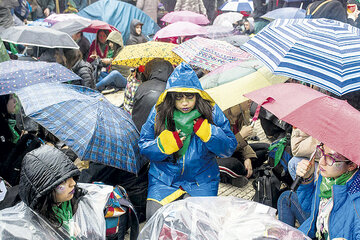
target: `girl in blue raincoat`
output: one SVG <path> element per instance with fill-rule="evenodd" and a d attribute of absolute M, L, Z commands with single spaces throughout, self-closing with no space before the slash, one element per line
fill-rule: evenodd
<path fill-rule="evenodd" d="M 196 74 L 188 64 L 182 63 L 177 67 L 169 78 L 166 89 L 160 96 L 156 104 L 142 128 L 139 143 L 141 153 L 150 159 L 149 182 L 146 214 L 148 219 L 162 206 L 175 200 L 188 196 L 217 196 L 219 181 L 219 169 L 215 157 L 230 157 L 236 148 L 237 142 L 226 117 L 208 94 L 202 88 Z"/>

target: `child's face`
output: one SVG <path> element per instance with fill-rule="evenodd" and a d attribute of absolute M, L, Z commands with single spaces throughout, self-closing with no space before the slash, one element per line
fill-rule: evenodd
<path fill-rule="evenodd" d="M 7 103 L 7 112 L 10 114 L 14 114 L 16 110 L 17 101 L 14 95 L 12 94 L 11 94 L 9 99 Z"/>
<path fill-rule="evenodd" d="M 70 178 L 69 178 L 55 188 L 54 193 L 55 202 L 58 203 L 60 203 L 71 200 L 73 197 L 75 191 L 75 187 L 76 183 L 72 177 Z"/>
<path fill-rule="evenodd" d="M 106 32 L 101 31 L 100 33 L 99 31 L 98 38 L 99 42 L 103 44 L 107 43 L 106 42 L 107 36 L 105 33 Z"/>
<path fill-rule="evenodd" d="M 193 110 L 195 106 L 196 102 L 196 95 L 193 93 L 176 93 L 175 96 L 175 105 L 176 109 L 184 113 L 187 113 Z"/>
<path fill-rule="evenodd" d="M 319 161 L 319 167 L 320 173 L 323 177 L 327 177 L 336 178 L 348 171 L 352 171 L 353 170 L 351 166 L 345 161 L 349 161 L 347 159 L 333 150 L 324 145 L 323 148 L 324 154 L 327 155 L 326 158 L 330 158 L 328 157 L 331 156 L 337 161 L 331 166 L 330 167 L 325 158 L 326 157 L 322 155 Z M 330 162 L 332 161 L 327 160 Z"/>
<path fill-rule="evenodd" d="M 140 25 L 136 25 L 135 30 L 135 31 L 139 36 L 141 33 L 142 29 L 142 25 L 138 24 Z"/>

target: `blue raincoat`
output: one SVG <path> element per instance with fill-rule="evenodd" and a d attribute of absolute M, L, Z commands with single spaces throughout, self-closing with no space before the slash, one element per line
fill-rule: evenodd
<path fill-rule="evenodd" d="M 183 63 L 177 67 L 169 78 L 166 89 L 160 96 L 156 104 L 157 105 L 164 101 L 167 92 L 189 92 L 198 93 L 204 99 L 211 101 L 213 108 L 213 120 L 215 124 L 211 124 L 211 138 L 205 143 L 196 135 L 192 132 L 190 143 L 185 154 L 174 163 L 173 159 L 173 155 L 168 155 L 162 152 L 158 145 L 158 137 L 155 136 L 155 122 L 156 111 L 155 106 L 150 113 L 146 123 L 142 127 L 139 143 L 141 154 L 145 155 L 150 160 L 148 200 L 152 200 L 164 205 L 177 199 L 185 193 L 187 193 L 191 196 L 217 196 L 219 181 L 220 172 L 215 157 L 228 157 L 232 155 L 237 145 L 236 138 L 230 129 L 230 125 L 227 119 L 220 109 L 203 89 L 195 73 L 188 64 Z"/>
<path fill-rule="evenodd" d="M 358 170 L 347 182 L 345 185 L 336 185 L 332 186 L 333 199 L 334 203 L 333 207 L 330 213 L 329 222 L 329 238 L 332 239 L 338 238 L 350 240 L 356 240 L 360 239 L 360 171 Z M 311 211 L 311 215 L 298 229 L 313 239 L 316 233 L 316 223 L 319 210 L 320 196 L 319 198 L 320 190 L 320 184 L 322 180 L 321 174 L 316 182 L 307 184 L 300 185 L 297 191 L 299 201 L 303 209 L 307 211 Z"/>

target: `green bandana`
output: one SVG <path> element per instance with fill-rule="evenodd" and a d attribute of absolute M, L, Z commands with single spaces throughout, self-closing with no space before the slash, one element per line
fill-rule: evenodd
<path fill-rule="evenodd" d="M 56 206 L 56 205 L 52 207 L 52 209 L 56 215 L 56 217 L 59 222 L 63 222 L 63 225 L 66 230 L 70 233 L 70 229 L 69 222 L 73 215 L 72 210 L 72 208 L 70 200 L 62 203 L 61 203 L 60 207 Z"/>
<path fill-rule="evenodd" d="M 178 152 L 178 156 L 181 157 L 185 154 L 187 150 L 190 143 L 191 137 L 192 131 L 193 133 L 194 120 L 200 117 L 202 115 L 198 112 L 199 111 L 195 109 L 188 113 L 182 113 L 182 112 L 178 110 L 174 110 L 173 119 L 175 123 L 176 130 L 181 130 L 180 135 L 179 133 L 180 138 L 185 136 L 186 138 L 183 142 L 183 146 Z"/>
<path fill-rule="evenodd" d="M 323 177 L 322 180 L 320 187 L 320 194 L 319 196 L 323 198 L 328 198 L 332 197 L 332 186 L 335 185 L 345 185 L 349 178 L 354 174 L 355 170 L 353 171 L 347 172 L 343 174 L 337 178 L 336 179 Z"/>
<path fill-rule="evenodd" d="M 11 131 L 13 136 L 12 138 L 12 142 L 15 144 L 17 143 L 20 138 L 20 137 L 19 133 L 15 130 L 16 122 L 16 120 L 12 119 L 8 119 L 8 125 Z"/>

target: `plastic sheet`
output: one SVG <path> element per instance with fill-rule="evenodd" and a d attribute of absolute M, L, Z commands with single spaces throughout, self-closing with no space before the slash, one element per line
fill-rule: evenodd
<path fill-rule="evenodd" d="M 55 229 L 38 214 L 31 209 L 22 202 L 10 208 L 0 211 L 0 239 L 24 239 L 41 240 L 45 239 L 52 240 L 56 240 L 69 239 L 69 237 L 63 228 L 59 229 Z M 74 221 L 74 231 L 77 239 L 105 239 L 105 232 L 106 232 L 104 215 L 103 210 L 109 195 L 113 188 L 112 186 L 91 184 L 78 184 L 79 187 L 88 191 L 86 195 L 81 198 L 78 204 L 78 208 L 73 217 Z"/>
<path fill-rule="evenodd" d="M 184 200 L 176 201 L 161 208 L 155 214 L 146 224 L 139 235 L 139 240 L 143 240 L 147 239 L 152 240 L 169 240 L 173 239 L 182 240 L 208 240 L 221 239 L 232 240 L 239 239 L 243 240 L 252 239 L 259 239 L 299 240 L 310 239 L 298 230 L 278 220 L 274 217 L 276 209 L 255 202 L 233 197 L 191 197 Z"/>

